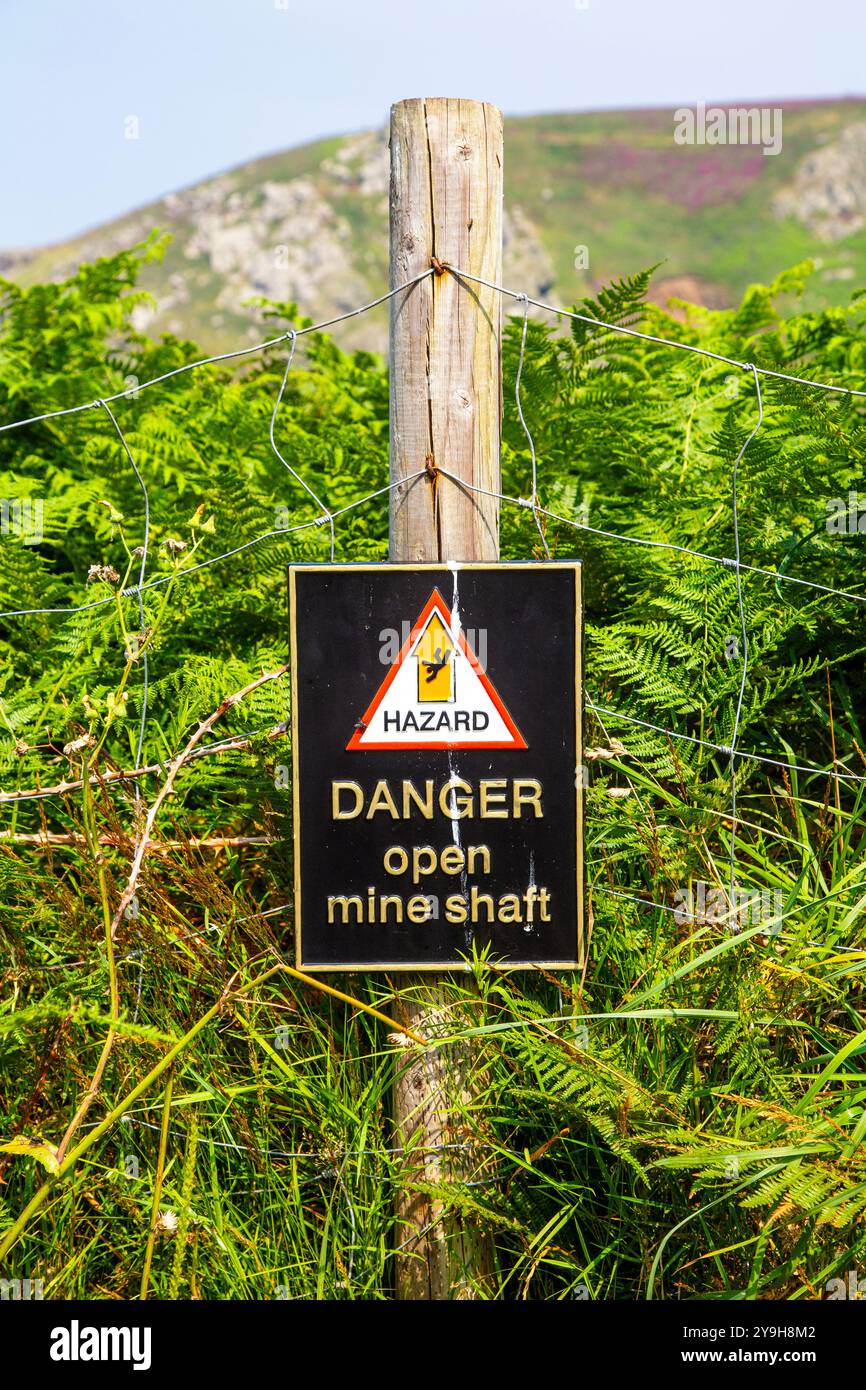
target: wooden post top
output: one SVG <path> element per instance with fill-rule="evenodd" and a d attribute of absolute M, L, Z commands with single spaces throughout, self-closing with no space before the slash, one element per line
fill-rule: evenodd
<path fill-rule="evenodd" d="M 503 114 L 491 103 L 439 97 L 410 99 L 396 103 L 391 110 L 390 277 L 392 288 L 434 267 L 447 267 L 391 300 L 391 479 L 404 478 L 426 467 L 429 474 L 391 493 L 391 558 L 406 561 L 498 559 L 498 500 L 470 489 L 500 490 L 501 395 L 501 295 L 458 275 L 459 270 L 494 283 L 501 283 L 503 159 Z M 472 485 L 468 489 L 434 475 L 442 467 Z"/>

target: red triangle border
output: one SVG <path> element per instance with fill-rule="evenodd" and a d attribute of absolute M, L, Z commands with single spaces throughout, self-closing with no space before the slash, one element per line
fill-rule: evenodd
<path fill-rule="evenodd" d="M 459 635 L 459 645 L 513 737 L 509 741 L 499 740 L 455 743 L 446 741 L 361 743 L 361 737 L 434 610 L 438 612 L 449 632 L 451 631 L 451 614 L 438 588 L 434 588 L 411 632 L 354 731 L 346 747 L 346 751 L 387 751 L 469 749 L 479 750 L 492 749 L 526 750 L 528 745 L 497 692 L 466 641 L 462 629 Z"/>

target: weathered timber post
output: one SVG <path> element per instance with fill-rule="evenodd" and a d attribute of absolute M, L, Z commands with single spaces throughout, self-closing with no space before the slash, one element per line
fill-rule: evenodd
<path fill-rule="evenodd" d="M 391 491 L 390 559 L 405 562 L 494 561 L 499 559 L 499 504 L 495 497 L 471 491 L 434 473 L 439 466 L 477 488 L 499 492 L 501 421 L 501 301 L 499 293 L 440 269 L 443 264 L 501 284 L 503 155 L 502 115 L 490 104 L 460 99 L 428 98 L 398 102 L 391 111 L 390 280 L 392 288 L 435 266 L 437 272 L 391 300 L 390 359 L 390 469 L 393 482 L 427 467 L 428 474 Z M 412 1150 L 411 1171 L 397 1198 L 396 1292 L 399 1299 L 473 1298 L 473 1285 L 484 1281 L 490 1254 L 487 1240 L 443 1218 L 441 1203 L 413 1189 L 413 1179 L 430 1183 L 460 1171 L 460 1150 L 441 1147 L 460 1139 L 449 1123 L 447 1092 L 470 1088 L 471 1052 L 431 1050 L 398 1070 L 394 1098 L 397 1137 Z M 429 976 L 404 978 L 409 994 L 400 998 L 407 1021 L 434 1036 L 446 1002 L 444 988 Z"/>

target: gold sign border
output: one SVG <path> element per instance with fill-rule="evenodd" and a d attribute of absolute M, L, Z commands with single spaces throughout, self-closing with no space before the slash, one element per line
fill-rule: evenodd
<path fill-rule="evenodd" d="M 469 972 L 471 964 L 454 962 L 372 962 L 344 964 L 321 964 L 304 961 L 302 951 L 300 825 L 297 708 L 297 600 L 295 580 L 297 572 L 324 572 L 441 571 L 450 568 L 446 562 L 416 564 L 381 562 L 332 564 L 305 563 L 289 566 L 289 595 L 293 796 L 293 832 L 296 966 L 308 973 L 408 972 Z M 468 562 L 457 565 L 460 571 L 487 570 L 523 570 L 537 572 L 554 568 L 570 569 L 574 575 L 575 615 L 575 716 L 576 894 L 576 961 L 494 961 L 498 969 L 506 970 L 583 970 L 585 963 L 584 919 L 584 888 L 583 779 L 579 775 L 583 760 L 582 725 L 582 679 L 583 657 L 582 634 L 582 567 L 580 561 L 542 561 L 538 562 Z"/>

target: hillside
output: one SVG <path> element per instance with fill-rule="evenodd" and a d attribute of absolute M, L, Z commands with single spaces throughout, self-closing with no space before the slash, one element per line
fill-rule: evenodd
<path fill-rule="evenodd" d="M 610 280 L 661 261 L 651 297 L 664 304 L 679 296 L 717 308 L 733 303 L 750 281 L 768 280 L 783 267 L 812 256 L 817 266 L 806 301 L 814 307 L 846 301 L 854 287 L 866 283 L 866 99 L 785 104 L 782 148 L 776 157 L 750 145 L 676 145 L 672 110 L 550 115 L 506 120 L 505 283 L 568 304 Z M 142 281 L 156 296 L 156 310 L 138 309 L 138 324 L 153 333 L 168 331 L 192 337 L 213 351 L 261 336 L 254 296 L 297 301 L 302 312 L 319 320 L 353 307 L 380 291 L 387 280 L 387 151 L 385 131 L 329 139 L 259 159 L 199 183 L 62 244 L 0 253 L 0 272 L 23 284 L 65 277 L 79 262 L 127 248 L 159 226 L 173 238 L 162 263 L 147 267 Z M 382 312 L 345 326 L 339 336 L 346 345 L 382 348 L 387 334 Z"/>

